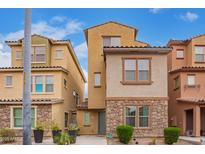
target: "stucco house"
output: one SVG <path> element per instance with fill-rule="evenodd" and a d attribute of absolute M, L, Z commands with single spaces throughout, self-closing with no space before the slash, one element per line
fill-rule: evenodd
<path fill-rule="evenodd" d="M 111 134 L 116 137 L 116 127 L 121 124 L 128 124 L 133 126 L 135 130 L 134 136 L 139 137 L 158 137 L 163 136 L 163 129 L 168 126 L 168 107 L 167 58 L 167 54 L 172 50 L 166 47 L 153 47 L 146 43 L 136 40 L 138 30 L 133 27 L 116 22 L 111 21 L 86 29 L 85 32 L 88 48 L 88 100 L 80 105 L 79 105 L 77 113 L 77 118 L 81 134 Z"/>
<path fill-rule="evenodd" d="M 76 107 L 79 102 L 83 101 L 84 93 L 84 86 L 86 79 L 70 42 L 69 40 L 55 40 L 39 35 L 34 34 L 32 37 L 32 51 L 31 55 L 32 71 L 31 87 L 32 107 L 32 129 L 36 126 L 38 122 L 48 126 L 53 120 L 57 123 L 62 130 L 67 129 L 69 123 L 76 122 Z M 18 136 L 22 136 L 22 107 L 23 85 L 23 39 L 15 41 L 6 41 L 7 45 L 11 48 L 11 67 L 0 68 L 0 128 L 11 128 L 16 130 Z M 48 130 L 46 136 L 51 134 Z"/>
<path fill-rule="evenodd" d="M 172 52 L 168 53 L 168 62 L 169 80 L 168 84 L 169 88 L 169 126 L 176 126 L 182 128 L 182 135 L 195 136 L 205 136 L 205 75 L 205 35 L 199 35 L 186 40 L 170 40 L 167 45 L 172 48 Z"/>

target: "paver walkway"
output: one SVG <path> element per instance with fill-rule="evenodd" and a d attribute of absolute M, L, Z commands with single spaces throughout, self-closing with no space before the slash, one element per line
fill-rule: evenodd
<path fill-rule="evenodd" d="M 80 135 L 82 136 L 77 136 L 76 143 L 76 145 L 106 145 L 107 143 L 105 136 L 101 136 L 89 135 Z"/>

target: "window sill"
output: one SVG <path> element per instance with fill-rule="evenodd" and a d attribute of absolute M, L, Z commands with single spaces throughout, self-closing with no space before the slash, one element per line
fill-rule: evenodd
<path fill-rule="evenodd" d="M 135 130 L 151 130 L 153 128 L 147 127 L 134 127 Z"/>
<path fill-rule="evenodd" d="M 90 127 L 90 125 L 82 125 L 85 127 Z"/>
<path fill-rule="evenodd" d="M 205 64 L 205 61 L 195 61 L 195 63 L 201 64 Z"/>
<path fill-rule="evenodd" d="M 13 86 L 5 86 L 5 88 L 13 88 Z"/>
<path fill-rule="evenodd" d="M 101 86 L 94 86 L 94 88 L 101 88 Z"/>
<path fill-rule="evenodd" d="M 31 92 L 32 95 L 53 95 L 55 93 L 53 92 Z"/>
<path fill-rule="evenodd" d="M 31 62 L 31 64 L 46 64 L 46 62 Z"/>
<path fill-rule="evenodd" d="M 143 81 L 139 82 L 133 81 L 127 82 L 129 81 L 121 81 L 121 84 L 126 85 L 150 85 L 154 82 L 152 81 Z"/>
<path fill-rule="evenodd" d="M 185 58 L 175 58 L 178 60 L 183 60 Z"/>

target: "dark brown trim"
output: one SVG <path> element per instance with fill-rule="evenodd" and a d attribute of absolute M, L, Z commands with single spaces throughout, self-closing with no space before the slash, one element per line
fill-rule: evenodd
<path fill-rule="evenodd" d="M 151 63 L 152 57 L 144 57 L 135 56 L 131 57 L 122 57 L 122 79 L 121 84 L 126 85 L 150 85 L 154 82 L 152 81 L 151 80 L 151 69 L 152 71 Z M 130 81 L 126 81 L 125 78 L 125 60 L 133 60 L 131 59 L 136 60 L 136 80 Z M 138 65 L 137 60 L 139 60 L 142 59 L 149 60 L 149 80 L 139 80 L 138 77 Z"/>

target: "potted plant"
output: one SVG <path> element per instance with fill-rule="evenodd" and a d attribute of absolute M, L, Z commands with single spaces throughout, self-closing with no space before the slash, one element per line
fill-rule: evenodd
<path fill-rule="evenodd" d="M 70 124 L 68 128 L 68 134 L 71 135 L 69 136 L 73 138 L 74 143 L 75 143 L 77 134 L 79 130 L 79 126 L 78 128 L 77 124 Z"/>
<path fill-rule="evenodd" d="M 60 135 L 62 130 L 61 131 L 57 123 L 53 121 L 52 124 L 52 131 L 53 143 L 57 143 L 56 138 L 56 137 Z"/>
<path fill-rule="evenodd" d="M 42 143 L 43 139 L 44 129 L 43 125 L 39 124 L 37 124 L 37 125 L 34 130 L 33 129 L 35 143 Z"/>

